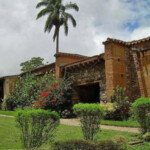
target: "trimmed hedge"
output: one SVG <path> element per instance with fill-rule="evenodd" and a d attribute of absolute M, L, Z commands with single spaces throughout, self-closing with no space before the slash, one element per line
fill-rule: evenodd
<path fill-rule="evenodd" d="M 59 141 L 54 143 L 53 150 L 96 150 L 97 148 L 97 146 L 89 141 L 79 140 L 70 140 L 68 141 Z"/>
<path fill-rule="evenodd" d="M 131 108 L 131 112 L 135 118 L 139 123 L 141 128 L 142 133 L 150 132 L 150 99 L 145 97 L 140 97 L 142 98 L 139 98 L 133 103 Z"/>
<path fill-rule="evenodd" d="M 104 112 L 102 107 L 98 104 L 91 104 L 85 103 L 87 104 L 80 103 L 75 105 L 74 105 L 73 109 L 75 114 L 79 116 L 88 115 L 86 114 L 91 115 L 98 115 L 102 116 Z"/>
<path fill-rule="evenodd" d="M 126 148 L 121 148 L 119 143 L 116 143 L 111 140 L 105 140 L 101 141 L 97 144 L 95 144 L 89 141 L 79 140 L 71 140 L 67 141 L 63 142 L 64 141 L 55 142 L 52 149 L 55 150 L 126 150 Z"/>
<path fill-rule="evenodd" d="M 75 114 L 80 117 L 81 126 L 83 135 L 85 140 L 94 140 L 95 135 L 99 132 L 99 128 L 100 122 L 103 116 L 103 111 L 102 107 L 98 104 L 84 104 L 81 103 L 74 105 L 73 109 Z"/>
<path fill-rule="evenodd" d="M 16 117 L 16 120 L 21 131 L 21 136 L 20 134 L 22 146 L 24 148 L 37 148 L 41 146 L 43 144 L 52 141 L 55 135 L 55 130 L 58 125 L 59 125 L 59 121 L 60 119 L 58 113 L 54 112 L 54 111 L 52 112 L 44 110 L 39 109 L 37 110 L 19 110 Z"/>

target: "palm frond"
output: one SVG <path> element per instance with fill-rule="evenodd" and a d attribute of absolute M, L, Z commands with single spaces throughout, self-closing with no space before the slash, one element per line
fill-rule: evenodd
<path fill-rule="evenodd" d="M 66 11 L 68 9 L 73 9 L 77 11 L 79 11 L 79 8 L 77 4 L 75 3 L 68 3 L 70 4 L 66 4 L 65 7 Z"/>
<path fill-rule="evenodd" d="M 72 23 L 73 27 L 76 27 L 76 21 L 72 15 L 68 13 L 64 13 L 66 17 L 67 19 L 68 17 L 68 21 L 69 19 Z"/>
<path fill-rule="evenodd" d="M 36 19 L 40 19 L 39 18 L 46 15 L 47 14 L 51 13 L 51 9 L 46 8 L 42 10 L 38 13 L 38 14 Z"/>
<path fill-rule="evenodd" d="M 46 32 L 50 32 L 53 26 L 52 19 L 52 14 L 50 14 L 47 19 L 45 24 L 45 28 L 44 31 Z"/>
<path fill-rule="evenodd" d="M 64 31 L 66 36 L 68 35 L 68 31 L 69 27 L 68 29 L 68 24 L 66 20 L 64 23 Z"/>
<path fill-rule="evenodd" d="M 39 2 L 36 6 L 36 8 L 38 8 L 42 6 L 47 6 L 49 4 L 48 1 L 41 1 L 43 2 Z"/>

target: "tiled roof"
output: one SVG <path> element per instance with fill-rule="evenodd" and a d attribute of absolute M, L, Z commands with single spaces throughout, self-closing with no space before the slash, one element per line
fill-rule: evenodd
<path fill-rule="evenodd" d="M 111 42 L 117 43 L 120 44 L 127 46 L 131 46 L 142 43 L 148 41 L 150 41 L 150 37 L 146 37 L 148 38 L 142 38 L 144 39 L 130 41 L 128 42 L 116 39 L 110 38 L 106 38 L 108 39 L 104 42 L 102 43 L 105 44 Z"/>
<path fill-rule="evenodd" d="M 88 58 L 88 56 L 80 55 L 80 54 L 66 53 L 64 53 L 60 52 L 54 55 L 56 57 L 62 56 L 66 56 L 76 58 L 82 58 L 80 59 Z"/>
<path fill-rule="evenodd" d="M 32 70 L 31 69 L 31 73 L 33 73 L 37 71 L 40 71 L 41 69 L 48 68 L 54 68 L 55 67 L 55 63 L 50 63 L 52 64 L 45 65 Z M 23 75 L 28 72 L 24 72 L 21 74 L 19 75 Z"/>
<path fill-rule="evenodd" d="M 91 57 L 81 60 L 71 63 L 67 64 L 61 68 L 63 68 L 68 69 L 80 66 L 81 65 L 86 65 L 90 63 L 94 62 L 98 60 L 104 60 L 104 53 L 102 54 Z"/>
<path fill-rule="evenodd" d="M 2 79 L 12 77 L 18 77 L 20 75 L 7 75 L 9 76 L 4 76 L 0 77 L 0 79 Z"/>

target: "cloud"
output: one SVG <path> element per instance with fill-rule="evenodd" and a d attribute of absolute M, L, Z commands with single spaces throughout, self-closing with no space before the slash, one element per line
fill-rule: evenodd
<path fill-rule="evenodd" d="M 119 38 L 117 39 L 128 40 L 142 38 L 150 35 L 150 31 L 149 26 L 150 19 L 149 15 L 150 9 L 148 0 L 138 1 L 140 0 L 135 0 L 131 1 L 127 0 L 83 0 L 73 0 L 71 2 L 75 2 L 79 5 L 80 11 L 78 12 L 71 11 L 77 22 L 77 27 L 73 28 L 71 24 L 69 24 L 69 33 L 67 37 L 64 34 L 63 28 L 61 28 L 60 37 L 60 51 L 63 52 L 78 53 L 90 56 L 102 53 L 104 51 L 104 47 L 101 43 L 108 37 Z M 0 76 L 15 74 L 19 73 L 20 69 L 19 64 L 24 61 L 28 60 L 32 57 L 38 56 L 43 57 L 47 61 L 52 62 L 56 59 L 52 56 L 55 54 L 55 44 L 52 39 L 53 33 L 48 34 L 43 32 L 44 28 L 45 18 L 40 19 L 36 21 L 36 15 L 40 9 L 34 9 L 39 0 L 24 0 L 26 1 L 18 0 L 0 0 L 0 19 L 1 17 L 0 26 L 0 65 Z M 72 0 L 66 0 L 65 2 Z"/>

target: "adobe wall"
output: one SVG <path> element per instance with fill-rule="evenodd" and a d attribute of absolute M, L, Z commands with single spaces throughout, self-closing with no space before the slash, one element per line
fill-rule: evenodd
<path fill-rule="evenodd" d="M 72 63 L 81 59 L 81 58 L 66 56 L 57 56 L 56 59 L 56 77 L 62 77 L 62 76 L 61 72 L 60 67 L 66 64 Z"/>
<path fill-rule="evenodd" d="M 114 42 L 110 42 L 105 44 L 105 63 L 106 83 L 107 101 L 110 102 L 111 100 L 110 98 L 113 92 L 113 91 L 116 87 L 118 84 L 121 88 L 122 87 L 126 88 L 128 97 L 129 97 L 130 101 L 133 101 L 139 97 L 140 97 L 140 88 L 138 80 L 139 80 L 138 72 L 137 72 L 135 55 L 133 53 L 131 49 L 131 47 L 128 47 L 122 44 L 112 43 Z"/>
<path fill-rule="evenodd" d="M 10 77 L 5 77 L 3 85 L 4 93 L 4 100 L 6 97 L 11 91 L 14 85 L 16 80 L 17 80 L 17 76 L 14 76 Z"/>
<path fill-rule="evenodd" d="M 105 46 L 105 65 L 106 83 L 107 101 L 110 102 L 110 98 L 113 92 L 113 91 L 116 87 L 118 85 L 125 88 L 127 87 L 126 71 L 125 58 L 125 47 L 121 45 L 116 44 L 111 42 L 112 43 L 106 43 Z"/>

